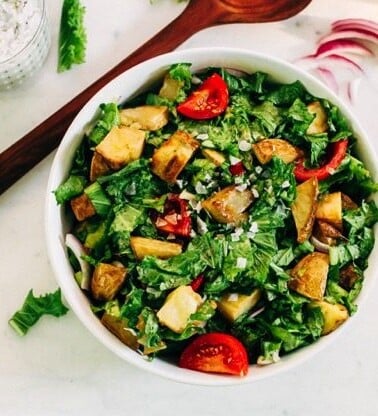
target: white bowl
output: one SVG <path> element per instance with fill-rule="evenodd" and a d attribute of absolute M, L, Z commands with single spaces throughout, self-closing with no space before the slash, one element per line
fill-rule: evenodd
<path fill-rule="evenodd" d="M 121 103 L 147 88 L 162 76 L 172 63 L 191 62 L 193 71 L 211 66 L 235 68 L 247 72 L 263 71 L 269 74 L 275 80 L 282 83 L 290 83 L 299 79 L 313 95 L 328 99 L 339 107 L 350 123 L 358 142 L 358 153 L 376 180 L 377 176 L 377 160 L 375 153 L 359 123 L 346 106 L 327 88 L 312 76 L 289 64 L 272 57 L 243 50 L 224 48 L 201 48 L 180 51 L 160 56 L 142 63 L 123 73 L 103 88 L 84 106 L 67 131 L 54 159 L 48 183 L 46 206 L 46 237 L 49 258 L 59 285 L 67 302 L 85 327 L 104 345 L 126 361 L 140 368 L 173 380 L 192 384 L 211 385 L 232 385 L 248 383 L 275 375 L 284 370 L 289 369 L 310 358 L 334 340 L 340 332 L 349 324 L 349 320 L 334 332 L 312 344 L 282 358 L 278 363 L 263 367 L 253 366 L 246 377 L 237 377 L 207 374 L 184 369 L 161 359 L 156 359 L 150 362 L 124 345 L 104 327 L 90 309 L 89 302 L 76 283 L 65 250 L 64 240 L 68 227 L 62 207 L 57 205 L 52 192 L 66 179 L 74 153 L 81 140 L 86 126 L 93 118 L 98 108 L 99 104 L 116 100 Z M 374 279 L 373 270 L 378 269 L 378 244 L 371 255 L 369 268 L 365 272 L 364 287 L 357 301 L 359 305 L 371 289 Z"/>

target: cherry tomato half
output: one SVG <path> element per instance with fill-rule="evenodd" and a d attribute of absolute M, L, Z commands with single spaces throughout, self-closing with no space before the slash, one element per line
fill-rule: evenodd
<path fill-rule="evenodd" d="M 228 334 L 215 332 L 206 334 L 200 335 L 185 348 L 181 355 L 179 362 L 180 367 L 203 372 L 219 373 L 244 376 L 248 373 L 248 358 L 246 350 L 242 343 L 234 337 Z"/>
<path fill-rule="evenodd" d="M 229 98 L 228 88 L 226 83 L 221 76 L 215 73 L 208 78 L 183 102 L 177 106 L 177 111 L 181 114 L 189 118 L 198 120 L 211 119 L 216 117 L 223 113 L 226 109 L 228 104 Z"/>
<path fill-rule="evenodd" d="M 171 194 L 166 200 L 163 213 L 156 216 L 154 223 L 157 229 L 164 232 L 173 234 L 178 236 L 187 237 L 190 235 L 191 229 L 191 219 L 190 214 L 188 209 L 188 205 L 187 201 L 180 198 L 176 195 Z"/>
<path fill-rule="evenodd" d="M 312 177 L 316 177 L 320 181 L 328 178 L 339 167 L 341 163 L 344 159 L 346 155 L 348 144 L 348 140 L 344 139 L 333 143 L 329 147 L 329 157 L 327 162 L 323 165 L 317 168 L 311 169 L 307 169 L 304 165 L 304 159 L 299 160 L 296 165 L 294 169 L 294 174 L 297 181 L 302 182 L 307 180 Z"/>

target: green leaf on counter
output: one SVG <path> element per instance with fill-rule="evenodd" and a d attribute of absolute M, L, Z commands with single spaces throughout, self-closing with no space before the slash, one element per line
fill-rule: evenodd
<path fill-rule="evenodd" d="M 59 39 L 58 58 L 58 72 L 62 72 L 70 69 L 75 64 L 80 64 L 85 62 L 86 45 L 87 41 L 86 31 L 84 25 L 84 20 L 85 8 L 81 5 L 80 0 L 64 0 L 62 9 L 61 18 Z"/>
<path fill-rule="evenodd" d="M 55 292 L 46 294 L 38 297 L 34 296 L 33 290 L 30 290 L 22 306 L 9 320 L 9 325 L 21 336 L 25 335 L 32 326 L 44 315 L 51 315 L 57 317 L 63 316 L 67 313 L 68 309 L 62 302 L 61 297 L 61 290 L 57 289 Z"/>

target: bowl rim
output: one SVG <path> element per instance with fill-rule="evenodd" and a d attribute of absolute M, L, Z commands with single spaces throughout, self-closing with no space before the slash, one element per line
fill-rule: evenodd
<path fill-rule="evenodd" d="M 128 363 L 154 374 L 179 382 L 196 385 L 219 386 L 246 384 L 264 379 L 295 367 L 315 355 L 336 339 L 338 335 L 351 326 L 351 318 L 330 335 L 321 338 L 314 343 L 288 354 L 275 364 L 263 367 L 253 366 L 246 377 L 236 377 L 204 373 L 183 369 L 157 358 L 150 362 L 126 346 L 105 328 L 89 308 L 89 302 L 76 283 L 66 257 L 65 250 L 62 218 L 64 209 L 57 205 L 53 192 L 66 176 L 74 150 L 81 139 L 86 125 L 97 111 L 98 105 L 116 91 L 124 91 L 129 82 L 138 85 L 123 101 L 131 97 L 138 88 L 145 86 L 148 81 L 164 68 L 168 68 L 170 64 L 180 62 L 190 62 L 194 65 L 203 61 L 220 62 L 215 66 L 221 66 L 222 62 L 237 62 L 238 68 L 249 66 L 252 73 L 256 61 L 259 67 L 275 67 L 267 73 L 277 72 L 284 78 L 299 79 L 311 93 L 314 88 L 317 92 L 313 95 L 326 98 L 336 105 L 347 118 L 358 141 L 361 157 L 373 176 L 377 181 L 377 157 L 366 133 L 349 107 L 345 104 L 328 88 L 312 75 L 279 58 L 245 49 L 224 47 L 205 47 L 179 50 L 154 57 L 125 71 L 100 89 L 82 108 L 66 132 L 53 160 L 48 180 L 45 203 L 45 238 L 48 257 L 55 277 L 62 290 L 63 296 L 79 320 L 99 342 Z M 364 285 L 356 303 L 360 306 L 372 290 L 375 280 L 372 272 L 374 260 L 374 252 L 378 253 L 377 243 L 369 257 L 369 266 L 365 273 Z M 142 73 L 142 79 L 133 82 L 133 77 L 140 78 Z M 377 236 L 377 227 L 374 232 Z"/>

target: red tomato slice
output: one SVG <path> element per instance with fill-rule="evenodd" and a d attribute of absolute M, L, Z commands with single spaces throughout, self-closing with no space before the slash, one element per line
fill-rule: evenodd
<path fill-rule="evenodd" d="M 180 198 L 176 195 L 171 194 L 167 199 L 165 205 L 164 209 L 164 213 L 157 216 L 155 220 L 155 225 L 157 229 L 164 232 L 173 234 L 178 236 L 187 237 L 190 235 L 191 229 L 191 220 L 188 208 L 188 204 L 187 201 Z"/>
<path fill-rule="evenodd" d="M 348 146 L 348 139 L 344 139 L 337 142 L 332 143 L 329 148 L 329 159 L 323 166 L 316 168 L 311 169 L 307 169 L 304 165 L 304 160 L 302 159 L 298 161 L 294 169 L 294 174 L 297 181 L 302 182 L 307 180 L 312 177 L 316 177 L 319 181 L 327 179 L 340 165 L 344 159 L 346 155 Z"/>
<path fill-rule="evenodd" d="M 219 373 L 244 376 L 248 373 L 248 358 L 246 350 L 242 343 L 234 337 L 228 334 L 214 332 L 198 336 L 194 341 L 187 346 L 182 353 L 179 362 L 180 367 L 203 372 Z"/>
<path fill-rule="evenodd" d="M 198 89 L 193 92 L 186 100 L 177 106 L 177 111 L 181 114 L 189 118 L 198 120 L 211 119 L 216 117 L 223 113 L 226 109 L 228 104 L 229 98 L 228 88 L 226 83 L 221 76 L 216 73 L 214 73 L 201 84 Z"/>

